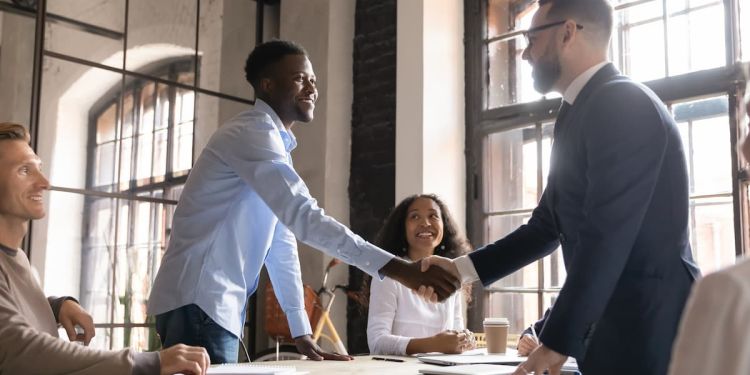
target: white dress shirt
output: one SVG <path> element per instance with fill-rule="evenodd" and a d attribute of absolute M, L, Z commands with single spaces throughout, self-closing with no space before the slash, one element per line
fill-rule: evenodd
<path fill-rule="evenodd" d="M 406 349 L 410 339 L 428 337 L 447 330 L 464 330 L 463 311 L 463 294 L 460 289 L 449 298 L 440 303 L 432 303 L 425 300 L 408 288 L 393 280 L 387 278 L 382 280 L 373 279 L 371 284 L 367 336 L 371 354 L 406 355 Z"/>
<path fill-rule="evenodd" d="M 395 256 L 370 244 L 331 217 L 325 215 L 292 165 L 291 152 L 296 146 L 295 136 L 286 130 L 278 116 L 269 105 L 258 99 L 254 109 L 244 111 L 218 129 L 212 137 L 191 171 L 175 211 L 171 236 L 148 302 L 148 313 L 154 315 L 164 313 L 189 304 L 196 304 L 219 325 L 239 337 L 245 317 L 246 300 L 257 288 L 261 268 L 265 263 L 281 306 L 286 314 L 293 337 L 311 333 L 310 323 L 305 312 L 296 239 L 359 268 L 378 279 L 378 271 Z"/>

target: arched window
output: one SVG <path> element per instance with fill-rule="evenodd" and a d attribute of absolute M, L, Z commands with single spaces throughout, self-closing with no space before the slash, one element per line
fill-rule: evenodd
<path fill-rule="evenodd" d="M 195 91 L 146 79 L 131 79 L 123 85 L 119 85 L 101 99 L 91 110 L 87 176 L 87 190 L 125 194 L 139 199 L 122 199 L 87 195 L 84 206 L 88 223 L 84 223 L 83 243 L 81 255 L 81 303 L 92 315 L 97 324 L 99 347 L 134 347 L 142 349 L 159 348 L 158 343 L 146 316 L 146 304 L 159 263 L 166 246 L 174 204 L 180 193 L 193 159 L 193 142 Z M 193 81 L 192 61 L 179 61 L 160 64 L 147 75 L 171 82 L 188 83 Z"/>

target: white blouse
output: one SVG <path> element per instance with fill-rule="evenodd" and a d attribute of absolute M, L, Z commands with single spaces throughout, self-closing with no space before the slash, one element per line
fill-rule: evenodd
<path fill-rule="evenodd" d="M 410 339 L 428 337 L 447 330 L 463 330 L 465 326 L 463 319 L 463 292 L 459 290 L 446 300 L 440 303 L 431 303 L 421 298 L 413 291 L 394 280 L 386 278 L 381 281 L 375 278 L 371 284 L 367 333 L 370 352 L 374 354 L 406 355 L 406 349 Z"/>

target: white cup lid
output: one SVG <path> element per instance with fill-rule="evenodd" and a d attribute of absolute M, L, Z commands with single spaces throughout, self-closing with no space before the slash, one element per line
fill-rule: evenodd
<path fill-rule="evenodd" d="M 501 317 L 499 318 L 485 318 L 483 322 L 484 325 L 509 325 L 509 321 L 507 318 Z"/>

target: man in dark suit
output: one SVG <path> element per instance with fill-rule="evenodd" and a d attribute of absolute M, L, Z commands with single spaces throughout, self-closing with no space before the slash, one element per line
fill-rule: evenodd
<path fill-rule="evenodd" d="M 485 286 L 551 253 L 561 243 L 568 277 L 539 336 L 541 344 L 515 372 L 520 375 L 548 371 L 556 375 L 567 356 L 575 356 L 584 375 L 611 374 L 663 374 L 667 371 L 671 347 L 689 290 L 699 271 L 692 258 L 688 230 L 688 180 L 682 144 L 676 125 L 667 109 L 652 91 L 620 74 L 606 59 L 613 20 L 612 7 L 604 0 L 540 0 L 538 9 L 526 34 L 529 44 L 522 57 L 532 65 L 535 88 L 542 93 L 553 91 L 562 92 L 564 101 L 556 122 L 548 185 L 529 222 L 503 238 L 453 262 L 440 258 L 431 258 L 422 268 L 435 264 L 459 274 L 464 282 L 480 279 Z"/>

